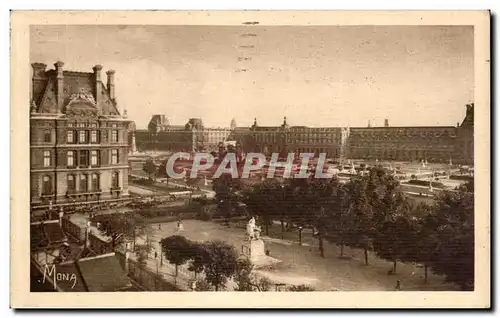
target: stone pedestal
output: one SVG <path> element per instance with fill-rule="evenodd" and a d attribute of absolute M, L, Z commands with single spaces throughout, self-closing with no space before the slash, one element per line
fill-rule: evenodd
<path fill-rule="evenodd" d="M 241 250 L 241 254 L 249 260 L 255 268 L 268 267 L 280 263 L 281 261 L 270 256 L 266 255 L 266 251 L 264 243 L 260 238 L 256 240 L 247 240 L 242 243 Z"/>
<path fill-rule="evenodd" d="M 256 240 L 244 241 L 242 245 L 242 249 L 241 251 L 243 255 L 249 258 L 251 262 L 253 262 L 258 259 L 266 255 L 265 253 L 265 249 L 264 242 L 260 239 Z"/>

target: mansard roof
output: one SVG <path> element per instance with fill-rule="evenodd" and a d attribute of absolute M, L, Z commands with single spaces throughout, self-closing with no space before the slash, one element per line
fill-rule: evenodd
<path fill-rule="evenodd" d="M 156 114 L 154 115 L 153 115 L 148 125 L 149 126 L 153 125 L 158 126 L 169 126 L 169 122 L 165 115 Z"/>
<path fill-rule="evenodd" d="M 470 128 L 474 126 L 474 103 L 473 103 L 466 105 L 466 115 L 461 125 L 462 129 L 463 128 L 465 127 Z"/>
<path fill-rule="evenodd" d="M 41 71 L 34 75 L 32 87 L 32 101 L 35 113 L 58 113 L 66 114 L 69 105 L 78 101 L 86 102 L 96 108 L 99 115 L 120 115 L 117 106 L 116 100 L 111 98 L 107 89 L 101 80 L 98 84 L 100 87 L 100 96 L 96 96 L 97 92 L 96 78 L 94 73 L 67 71 L 62 72 L 63 76 L 62 81 L 63 81 L 62 100 L 63 98 L 62 108 L 58 110 L 57 99 L 57 72 L 54 70 Z"/>

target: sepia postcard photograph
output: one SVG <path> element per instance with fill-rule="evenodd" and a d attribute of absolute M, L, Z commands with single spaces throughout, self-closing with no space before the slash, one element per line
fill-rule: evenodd
<path fill-rule="evenodd" d="M 11 307 L 20 308 L 489 308 L 490 298 L 490 15 L 488 11 L 342 12 L 202 11 L 11 11 L 11 194 Z"/>

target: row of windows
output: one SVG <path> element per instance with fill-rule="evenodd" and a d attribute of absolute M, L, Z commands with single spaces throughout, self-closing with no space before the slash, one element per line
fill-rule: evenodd
<path fill-rule="evenodd" d="M 332 143 L 337 142 L 336 140 L 332 139 L 313 139 L 309 138 L 311 139 L 287 139 L 286 142 L 289 143 Z M 257 142 L 275 142 L 279 141 L 277 139 L 269 138 L 255 138 L 256 143 Z"/>
<path fill-rule="evenodd" d="M 67 143 L 89 143 L 89 139 L 91 143 L 98 143 L 99 138 L 97 130 L 69 130 L 67 133 Z M 52 130 L 47 129 L 43 131 L 43 142 L 48 143 L 52 142 Z M 111 142 L 117 143 L 119 141 L 119 137 L 118 130 L 112 130 L 111 138 Z M 97 124 L 91 124 L 90 127 L 93 128 L 97 128 Z M 79 128 L 87 126 L 78 125 Z M 114 124 L 113 127 L 116 128 L 116 124 Z M 73 127 L 72 123 L 69 127 Z M 78 136 L 78 139 L 75 138 Z"/>
<path fill-rule="evenodd" d="M 89 151 L 85 150 L 76 151 L 72 150 L 67 152 L 66 159 L 66 165 L 69 167 L 73 167 L 80 166 L 85 167 L 92 166 L 96 166 L 100 165 L 100 150 L 93 150 Z M 52 166 L 52 162 L 51 151 L 47 150 L 43 152 L 43 166 L 48 167 Z M 119 154 L 117 149 L 111 149 L 111 164 L 119 164 Z"/>
<path fill-rule="evenodd" d="M 390 148 L 396 148 L 400 149 L 409 148 L 422 148 L 426 149 L 429 148 L 444 149 L 453 148 L 456 146 L 452 144 L 441 144 L 435 145 L 427 143 L 428 144 L 414 143 L 397 143 L 375 142 L 360 142 L 358 143 L 349 143 L 349 148 L 371 148 L 375 147 Z"/>
<path fill-rule="evenodd" d="M 358 132 L 350 134 L 353 136 L 360 137 L 368 138 L 366 137 L 378 138 L 385 137 L 385 138 L 389 137 L 410 138 L 417 138 L 415 137 L 428 138 L 432 137 L 451 138 L 456 137 L 456 133 L 442 132 L 408 132 L 404 133 L 390 132 Z"/>
<path fill-rule="evenodd" d="M 87 127 L 93 128 L 97 128 L 99 124 L 95 123 L 68 123 L 67 126 L 70 127 L 86 128 Z M 116 128 L 118 124 L 114 123 L 108 123 L 108 127 Z M 106 124 L 105 124 L 100 125 L 105 128 Z"/>
<path fill-rule="evenodd" d="M 77 131 L 69 130 L 67 133 L 67 143 L 73 144 L 77 143 L 82 144 L 92 143 L 95 144 L 99 143 L 99 135 L 97 130 L 81 130 Z M 119 143 L 119 137 L 118 130 L 111 130 L 111 143 Z"/>
<path fill-rule="evenodd" d="M 69 174 L 67 177 L 67 188 L 69 193 L 76 193 L 77 189 L 77 182 L 78 184 L 78 192 L 82 193 L 93 192 L 97 192 L 101 190 L 100 183 L 100 175 L 96 173 L 91 174 L 79 174 L 81 175 Z M 46 175 L 42 177 L 42 195 L 50 195 L 54 194 L 53 180 L 52 176 Z M 119 188 L 119 172 L 113 172 L 111 175 L 111 188 Z"/>

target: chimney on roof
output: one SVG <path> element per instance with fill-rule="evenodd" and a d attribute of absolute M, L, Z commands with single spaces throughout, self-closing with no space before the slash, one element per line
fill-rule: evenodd
<path fill-rule="evenodd" d="M 32 63 L 31 65 L 33 70 L 32 77 L 32 94 L 35 89 L 36 86 L 37 88 L 38 83 L 44 79 L 45 79 L 45 74 L 47 65 L 42 63 Z M 33 94 L 31 97 L 32 101 L 30 102 L 34 103 L 33 96 Z"/>
<path fill-rule="evenodd" d="M 109 70 L 106 72 L 107 76 L 107 85 L 108 93 L 111 99 L 114 100 L 115 98 L 115 88 L 114 77 L 115 71 L 113 70 Z"/>
<path fill-rule="evenodd" d="M 45 73 L 47 65 L 43 63 L 32 63 L 31 65 L 33 69 L 33 80 L 37 79 L 41 79 L 45 78 Z"/>
<path fill-rule="evenodd" d="M 384 127 L 389 127 L 389 120 L 386 118 L 384 121 Z"/>
<path fill-rule="evenodd" d="M 56 69 L 57 76 L 56 78 L 57 82 L 56 87 L 56 92 L 57 108 L 56 112 L 61 112 L 63 107 L 64 97 L 63 95 L 64 83 L 63 69 L 64 63 L 61 61 L 57 61 L 54 65 Z"/>
<path fill-rule="evenodd" d="M 94 72 L 95 86 L 95 100 L 96 104 L 99 104 L 101 98 L 102 92 L 102 87 L 101 74 L 102 66 L 100 65 L 96 65 L 92 68 Z"/>

